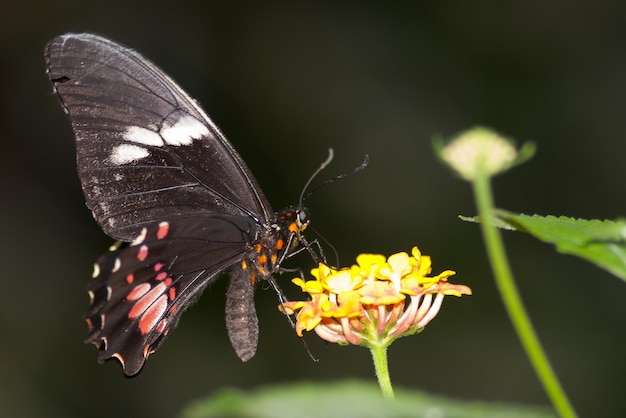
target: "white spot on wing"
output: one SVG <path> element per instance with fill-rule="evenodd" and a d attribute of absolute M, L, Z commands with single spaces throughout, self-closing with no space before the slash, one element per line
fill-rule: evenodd
<path fill-rule="evenodd" d="M 111 229 L 115 228 L 117 223 L 115 218 L 111 217 L 109 217 L 107 221 L 107 223 Z"/>
<path fill-rule="evenodd" d="M 97 278 L 100 274 L 100 267 L 96 262 L 94 265 L 92 276 L 93 279 Z"/>
<path fill-rule="evenodd" d="M 139 235 L 134 239 L 130 245 L 133 246 L 135 246 L 141 244 L 145 240 L 147 232 L 147 228 L 143 227 Z"/>
<path fill-rule="evenodd" d="M 156 146 L 163 146 L 164 144 L 162 139 L 159 134 L 152 130 L 137 126 L 131 126 L 123 133 L 123 137 L 126 141 L 142 144 Z"/>
<path fill-rule="evenodd" d="M 120 258 L 116 258 L 114 262 L 114 265 L 112 271 L 114 273 L 118 271 L 121 266 L 121 262 Z"/>
<path fill-rule="evenodd" d="M 108 216 L 110 212 L 109 213 L 110 208 L 108 204 L 107 203 L 103 201 L 104 202 L 100 202 L 99 205 L 101 211 L 104 216 Z M 95 213 L 94 216 L 95 218 Z"/>
<path fill-rule="evenodd" d="M 130 144 L 122 144 L 114 147 L 113 151 L 109 159 L 112 164 L 118 165 L 127 164 L 144 158 L 150 156 L 150 154 L 147 148 L 136 145 Z"/>
<path fill-rule="evenodd" d="M 111 355 L 111 358 L 115 358 L 121 365 L 123 369 L 125 367 L 125 363 L 124 359 L 120 353 L 116 352 Z"/>
<path fill-rule="evenodd" d="M 168 145 L 176 146 L 185 145 L 191 145 L 194 139 L 199 139 L 209 134 L 209 130 L 203 123 L 192 117 L 187 115 L 177 120 L 173 125 L 165 124 L 161 130 L 161 136 Z"/>

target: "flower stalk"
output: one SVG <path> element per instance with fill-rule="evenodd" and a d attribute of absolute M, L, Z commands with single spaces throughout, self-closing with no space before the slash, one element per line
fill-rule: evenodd
<path fill-rule="evenodd" d="M 512 142 L 485 128 L 478 127 L 461 134 L 444 146 L 441 142 L 435 144 L 440 158 L 459 174 L 464 179 L 472 183 L 476 203 L 478 210 L 481 228 L 491 266 L 494 273 L 496 283 L 508 314 L 524 348 L 544 388 L 559 415 L 564 418 L 575 418 L 576 414 L 559 382 L 529 318 L 518 291 L 506 254 L 501 234 L 493 222 L 495 208 L 492 195 L 490 178 L 530 158 L 534 152 L 534 145 L 527 144 L 517 151 Z"/>
<path fill-rule="evenodd" d="M 494 219 L 494 208 L 489 177 L 485 175 L 476 177 L 473 181 L 473 188 L 481 222 L 481 227 L 489 259 L 494 273 L 496 284 L 503 300 L 506 309 L 521 342 L 545 390 L 559 414 L 562 418 L 573 418 L 577 416 L 565 393 L 536 333 L 519 294 L 506 254 L 501 234 L 493 223 L 485 220 Z"/>
<path fill-rule="evenodd" d="M 387 346 L 378 346 L 376 347 L 369 347 L 372 355 L 376 376 L 383 396 L 387 399 L 395 399 L 393 388 L 391 382 L 388 365 L 387 354 Z"/>

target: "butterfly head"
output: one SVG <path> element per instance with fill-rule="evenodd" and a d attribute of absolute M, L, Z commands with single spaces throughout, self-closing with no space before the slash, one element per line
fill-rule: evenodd
<path fill-rule="evenodd" d="M 310 223 L 310 220 L 308 215 L 308 211 L 304 208 L 295 209 L 295 220 L 293 224 L 295 228 L 297 233 L 304 231 Z"/>

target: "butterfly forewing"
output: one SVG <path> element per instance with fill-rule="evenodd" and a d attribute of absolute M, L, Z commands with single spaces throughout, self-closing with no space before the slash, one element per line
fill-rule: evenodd
<path fill-rule="evenodd" d="M 215 125 L 190 97 L 156 66 L 135 52 L 103 38 L 89 34 L 68 34 L 53 39 L 45 49 L 49 76 L 71 121 L 76 138 L 78 170 L 87 203 L 98 222 L 107 234 L 117 239 L 131 241 L 141 232 L 143 226 L 172 216 L 220 213 L 253 217 L 262 224 L 273 218 L 274 213 L 246 165 Z"/>

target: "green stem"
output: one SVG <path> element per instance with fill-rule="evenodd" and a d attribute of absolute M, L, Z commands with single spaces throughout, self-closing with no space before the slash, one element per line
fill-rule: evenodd
<path fill-rule="evenodd" d="M 395 399 L 393 390 L 390 379 L 387 357 L 387 346 L 369 346 L 370 351 L 371 351 L 375 368 L 376 374 L 381 391 L 383 395 L 386 399 Z"/>
<path fill-rule="evenodd" d="M 489 177 L 485 175 L 477 175 L 473 182 L 474 193 L 481 221 L 481 226 L 491 264 L 495 277 L 496 283 L 510 318 L 526 352 L 540 380 L 554 407 L 562 418 L 575 418 L 576 414 L 560 384 L 535 332 L 520 297 L 508 262 L 500 232 L 493 224 L 494 214 L 494 208 Z"/>

